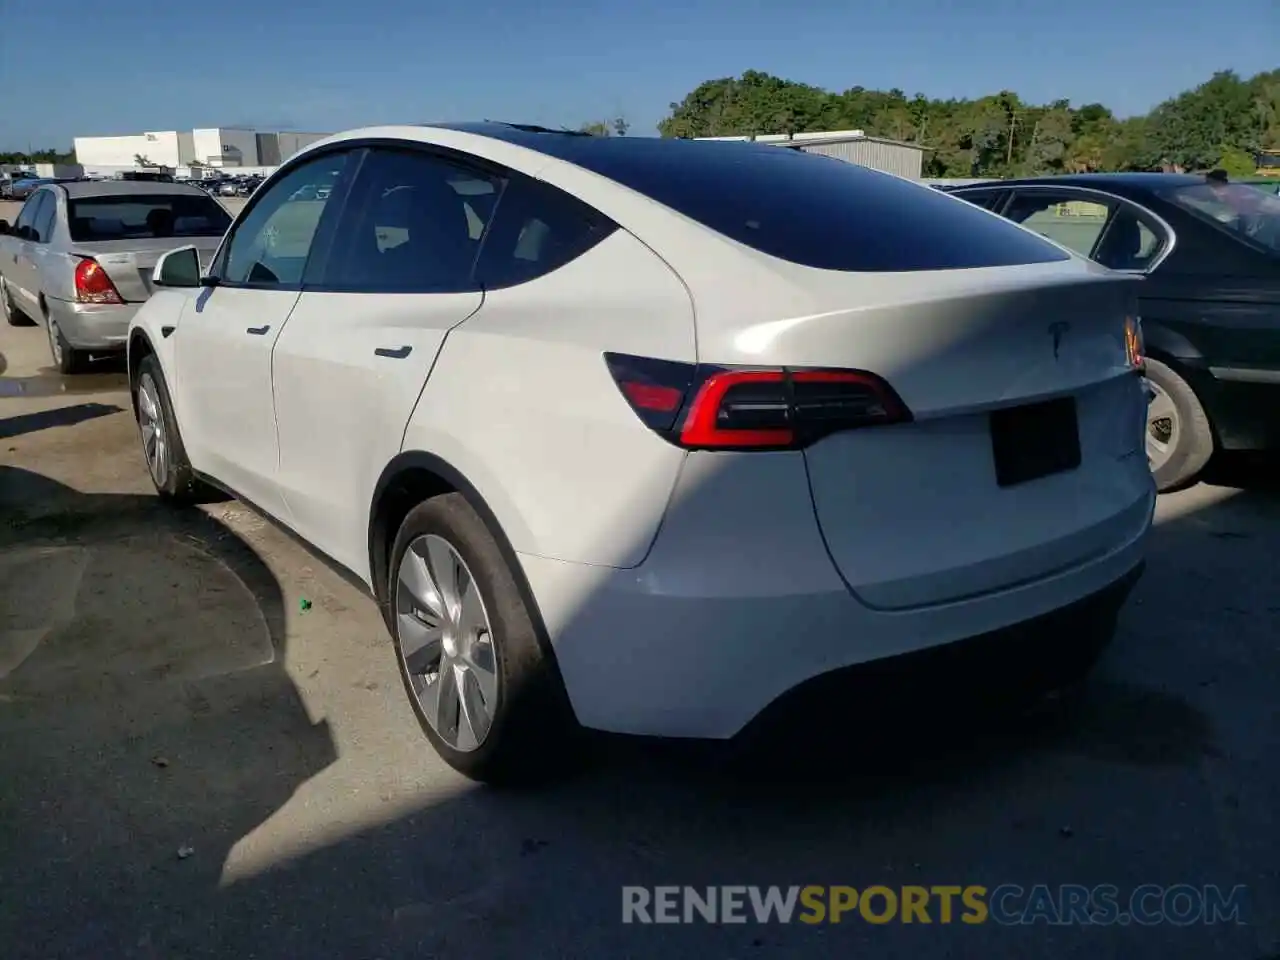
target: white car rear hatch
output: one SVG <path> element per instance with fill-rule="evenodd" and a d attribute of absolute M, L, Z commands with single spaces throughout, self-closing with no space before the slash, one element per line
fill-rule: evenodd
<path fill-rule="evenodd" d="M 957 600 L 1044 577 L 1107 553 L 1138 534 L 1149 520 L 1151 483 L 1142 443 L 1145 401 L 1126 334 L 1133 317 L 1132 281 L 1112 276 L 1016 267 L 895 277 L 885 303 L 829 312 L 790 326 L 769 349 L 770 360 L 784 366 L 820 365 L 872 371 L 890 385 L 912 415 L 908 422 L 843 431 L 824 437 L 805 450 L 816 515 L 832 558 L 852 590 L 869 606 L 896 609 Z"/>
<path fill-rule="evenodd" d="M 597 168 L 728 240 L 701 244 L 691 232 L 661 247 L 693 292 L 697 317 L 698 361 L 705 368 L 770 370 L 750 384 L 741 372 L 733 395 L 720 392 L 684 442 L 733 438 L 714 434 L 717 423 L 739 423 L 744 445 L 804 452 L 816 516 L 831 557 L 851 590 L 870 607 L 891 610 L 951 602 L 1042 578 L 1121 548 L 1149 525 L 1155 493 L 1143 450 L 1145 399 L 1139 378 L 1135 280 L 1089 263 L 1017 225 L 932 189 L 844 162 L 771 146 L 690 143 L 677 169 L 628 167 L 622 157 L 601 159 Z"/>

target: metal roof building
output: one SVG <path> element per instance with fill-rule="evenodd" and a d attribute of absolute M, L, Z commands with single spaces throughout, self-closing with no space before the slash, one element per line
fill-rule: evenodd
<path fill-rule="evenodd" d="M 772 135 L 700 138 L 696 139 L 732 141 L 752 141 L 787 147 L 829 156 L 914 180 L 921 178 L 925 148 L 918 144 L 868 136 L 861 130 L 838 131 Z"/>

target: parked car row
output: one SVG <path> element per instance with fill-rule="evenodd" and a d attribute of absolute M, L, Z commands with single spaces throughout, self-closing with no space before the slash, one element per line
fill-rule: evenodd
<path fill-rule="evenodd" d="M 44 178 L 32 176 L 24 176 L 14 179 L 0 180 L 0 200 L 17 201 L 24 201 L 38 188 L 47 184 L 75 182 L 86 178 Z"/>
<path fill-rule="evenodd" d="M 215 196 L 232 197 L 249 197 L 261 185 L 265 178 L 259 175 L 249 175 L 247 176 L 213 177 L 188 181 L 193 185 L 198 187 Z"/>
<path fill-rule="evenodd" d="M 20 175 L 14 178 L 0 181 L 0 200 L 18 201 L 27 199 L 35 190 L 44 185 L 58 183 L 99 182 L 111 180 L 162 182 L 174 183 L 174 178 L 171 174 L 143 170 L 122 171 L 113 177 L 94 175 L 46 178 L 33 175 Z"/>

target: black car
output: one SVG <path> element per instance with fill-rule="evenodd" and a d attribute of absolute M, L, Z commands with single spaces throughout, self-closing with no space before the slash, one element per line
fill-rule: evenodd
<path fill-rule="evenodd" d="M 1175 489 L 1193 482 L 1215 450 L 1271 450 L 1280 447 L 1280 199 L 1241 183 L 1231 183 L 1219 175 L 1136 173 L 1077 175 L 993 182 L 945 188 L 948 192 L 1026 226 L 1110 268 L 1140 274 L 1144 279 L 1138 291 L 1152 401 L 1148 413 L 1147 454 L 1160 491 Z"/>

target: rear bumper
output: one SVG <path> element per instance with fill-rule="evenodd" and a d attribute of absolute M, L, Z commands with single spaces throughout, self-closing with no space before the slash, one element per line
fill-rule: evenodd
<path fill-rule="evenodd" d="M 130 303 L 119 305 L 77 303 L 61 300 L 47 299 L 48 309 L 62 334 L 73 348 L 85 350 L 123 350 L 126 346 L 129 327 L 131 321 L 142 304 Z"/>
<path fill-rule="evenodd" d="M 1043 620 L 1108 590 L 1132 575 L 1142 562 L 1155 496 L 1149 489 L 1138 506 L 1147 519 L 1136 531 L 1118 516 L 1112 546 L 1087 560 L 1042 578 L 962 600 L 898 611 L 875 610 L 859 602 L 842 581 L 823 544 L 806 490 L 794 489 L 803 479 L 803 465 L 795 477 L 785 456 L 758 460 L 746 494 L 735 481 L 737 470 L 702 478 L 692 489 L 686 475 L 649 555 L 637 568 L 622 570 L 523 555 L 519 557 L 550 634 L 571 703 L 580 722 L 589 728 L 640 735 L 726 739 L 734 736 L 778 698 L 802 684 L 836 670 L 1002 632 L 1032 646 L 1040 644 Z"/>
<path fill-rule="evenodd" d="M 1089 668 L 1114 638 L 1117 616 L 1143 572 L 1146 563 L 1140 563 L 1119 579 L 1074 603 L 1037 618 L 951 643 L 826 673 L 797 686 L 771 703 L 743 732 L 782 733 L 813 741 L 824 731 L 849 731 L 849 724 L 871 723 L 884 730 L 890 743 L 892 731 L 885 724 L 901 725 L 913 717 L 942 717 L 951 709 L 963 711 L 952 716 L 973 717 L 975 709 L 1020 703 L 1078 677 Z"/>

